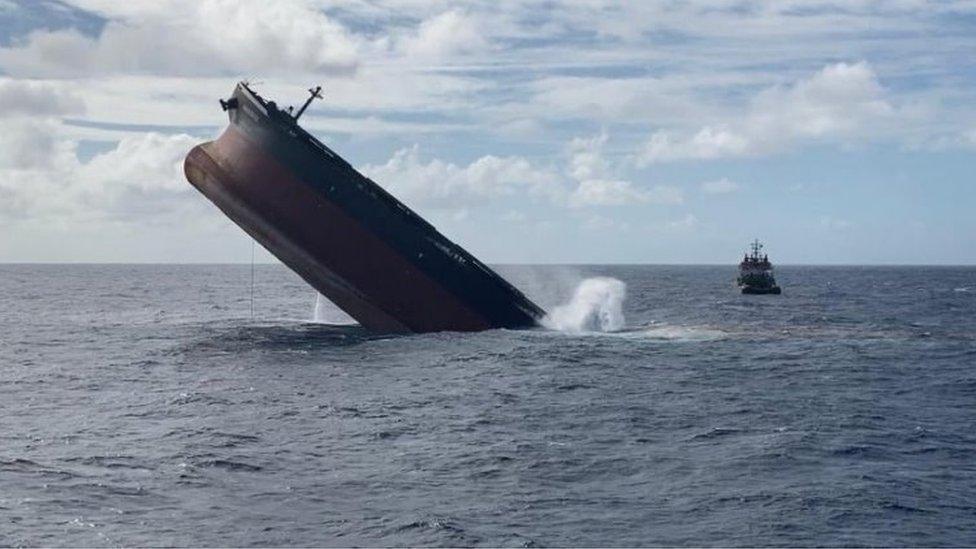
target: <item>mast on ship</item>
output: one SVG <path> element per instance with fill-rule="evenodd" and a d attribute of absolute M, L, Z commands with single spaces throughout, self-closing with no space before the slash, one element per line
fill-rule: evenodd
<path fill-rule="evenodd" d="M 758 262 L 760 259 L 759 254 L 763 247 L 763 246 L 757 238 L 751 245 L 752 255 L 751 257 L 753 261 Z"/>
<path fill-rule="evenodd" d="M 309 89 L 310 96 L 299 110 L 294 116 L 294 120 L 297 122 L 300 117 L 305 111 L 315 98 L 322 99 L 323 97 L 321 92 L 322 88 L 321 86 L 317 86 L 317 87 L 313 89 Z"/>

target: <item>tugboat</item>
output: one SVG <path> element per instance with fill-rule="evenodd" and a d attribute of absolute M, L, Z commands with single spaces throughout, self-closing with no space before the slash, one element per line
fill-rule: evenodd
<path fill-rule="evenodd" d="M 743 294 L 781 294 L 781 289 L 776 283 L 772 272 L 773 268 L 766 254 L 759 255 L 764 246 L 757 239 L 751 245 L 751 254 L 746 253 L 739 267 L 739 275 L 737 279 L 737 283 Z"/>

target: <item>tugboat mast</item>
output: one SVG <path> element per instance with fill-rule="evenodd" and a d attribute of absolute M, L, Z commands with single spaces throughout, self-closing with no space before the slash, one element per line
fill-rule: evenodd
<path fill-rule="evenodd" d="M 763 247 L 763 246 L 757 238 L 751 245 L 752 252 L 752 256 L 757 262 L 759 259 L 759 253 Z"/>

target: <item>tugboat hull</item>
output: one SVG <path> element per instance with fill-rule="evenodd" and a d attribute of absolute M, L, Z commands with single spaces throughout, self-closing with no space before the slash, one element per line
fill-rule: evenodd
<path fill-rule="evenodd" d="M 744 286 L 741 291 L 742 294 L 756 295 L 769 294 L 774 294 L 778 295 L 782 293 L 780 287 L 776 286 L 768 288 L 763 288 L 751 286 Z"/>

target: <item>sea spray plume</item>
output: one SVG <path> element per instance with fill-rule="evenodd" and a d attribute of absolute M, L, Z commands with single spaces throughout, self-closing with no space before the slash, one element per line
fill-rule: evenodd
<path fill-rule="evenodd" d="M 571 295 L 585 277 L 578 267 L 563 265 L 548 265 L 544 266 L 532 265 L 507 266 L 501 265 L 497 267 L 500 273 L 513 283 L 520 290 L 534 302 L 541 306 L 544 310 L 548 311 L 566 302 L 567 296 Z"/>
<path fill-rule="evenodd" d="M 620 330 L 624 325 L 624 317 L 622 308 L 627 286 L 620 280 L 608 277 L 595 277 L 583 280 L 577 287 L 571 300 L 567 303 L 553 308 L 543 321 L 543 325 L 551 329 L 569 332 L 601 331 L 606 332 Z"/>
<path fill-rule="evenodd" d="M 318 323 L 334 325 L 347 325 L 356 324 L 356 321 L 320 293 L 316 292 L 316 296 L 315 305 L 313 311 L 313 322 Z"/>

